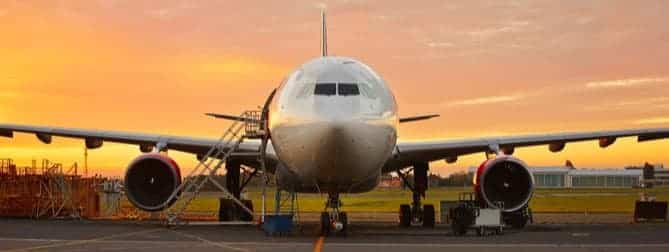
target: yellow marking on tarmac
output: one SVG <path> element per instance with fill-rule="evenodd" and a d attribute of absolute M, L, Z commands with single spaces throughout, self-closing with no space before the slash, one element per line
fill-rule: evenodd
<path fill-rule="evenodd" d="M 321 252 L 323 244 L 324 244 L 325 236 L 320 236 L 318 240 L 316 242 L 314 246 L 313 252 Z"/>
<path fill-rule="evenodd" d="M 229 246 L 222 242 L 216 242 L 208 240 L 198 236 L 181 232 L 173 230 L 169 230 L 177 234 L 190 238 L 198 240 L 208 245 L 215 246 L 221 248 L 226 249 L 243 252 L 251 252 L 251 250 L 238 247 Z"/>
<path fill-rule="evenodd" d="M 45 249 L 49 249 L 61 247 L 80 245 L 106 240 L 114 238 L 144 234 L 155 232 L 161 230 L 165 230 L 162 228 L 155 228 L 157 229 L 152 229 L 134 232 L 104 236 L 96 238 L 84 240 L 69 241 L 64 243 L 43 245 L 25 248 L 15 249 L 9 250 L 5 250 L 2 252 L 21 252 L 38 250 Z"/>

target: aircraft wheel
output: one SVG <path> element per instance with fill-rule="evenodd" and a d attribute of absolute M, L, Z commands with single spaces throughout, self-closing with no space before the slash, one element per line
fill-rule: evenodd
<path fill-rule="evenodd" d="M 239 210 L 240 216 L 241 214 L 240 219 L 243 221 L 253 221 L 253 215 L 247 212 L 240 207 L 236 205 L 235 205 Z M 253 202 L 250 200 L 242 200 L 242 202 L 249 210 L 253 211 Z"/>
<path fill-rule="evenodd" d="M 452 224 L 452 229 L 455 236 L 461 236 L 466 234 L 467 230 L 467 226 L 456 221 L 455 220 Z"/>
<path fill-rule="evenodd" d="M 346 212 L 340 212 L 338 216 L 339 222 L 343 223 L 342 224 L 342 230 L 339 232 L 343 233 L 347 232 L 348 227 L 348 223 L 347 214 Z"/>
<path fill-rule="evenodd" d="M 409 227 L 411 223 L 411 217 L 412 219 L 411 212 L 411 207 L 407 204 L 402 204 L 401 206 L 400 204 L 399 215 L 399 223 L 400 227 Z"/>
<path fill-rule="evenodd" d="M 230 221 L 234 220 L 234 209 L 235 205 L 234 204 L 231 200 L 227 199 L 222 199 L 220 200 L 219 211 L 219 221 Z"/>
<path fill-rule="evenodd" d="M 476 232 L 478 236 L 483 236 L 485 235 L 485 231 L 484 227 L 480 227 L 476 229 Z"/>
<path fill-rule="evenodd" d="M 423 227 L 430 228 L 434 228 L 435 224 L 435 212 L 434 205 L 428 204 L 427 204 L 423 206 Z"/>
<path fill-rule="evenodd" d="M 321 234 L 325 236 L 326 236 L 329 234 L 330 230 L 330 218 L 329 213 L 325 212 L 322 212 L 321 215 Z"/>
<path fill-rule="evenodd" d="M 525 227 L 528 221 L 528 218 L 524 216 L 520 215 L 512 219 L 511 224 L 511 226 L 515 229 L 521 229 Z"/>

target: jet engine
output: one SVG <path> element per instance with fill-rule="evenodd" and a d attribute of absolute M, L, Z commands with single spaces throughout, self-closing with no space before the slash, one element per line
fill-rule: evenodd
<path fill-rule="evenodd" d="M 127 169 L 125 176 L 125 185 L 127 198 L 134 206 L 145 211 L 160 211 L 172 205 L 176 201 L 172 201 L 168 204 L 164 204 L 181 183 L 181 175 L 180 170 L 176 162 L 166 155 L 155 153 L 141 155 L 131 162 Z"/>
<path fill-rule="evenodd" d="M 503 203 L 502 210 L 505 212 L 513 212 L 521 209 L 527 205 L 532 196 L 534 185 L 533 177 L 526 164 L 522 161 L 512 156 L 503 155 L 483 162 L 479 167 L 474 178 L 474 185 L 477 197 L 482 203 L 491 207 L 500 208 L 499 202 Z"/>

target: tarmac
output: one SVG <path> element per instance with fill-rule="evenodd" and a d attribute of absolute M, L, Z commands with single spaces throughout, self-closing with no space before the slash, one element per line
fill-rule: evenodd
<path fill-rule="evenodd" d="M 181 226 L 169 228 L 162 225 L 143 222 L 113 221 L 59 220 L 0 219 L 0 251 L 144 251 L 148 252 L 193 251 L 374 251 L 392 252 L 397 251 L 514 251 L 631 251 L 640 249 L 646 251 L 669 251 L 669 223 L 621 224 L 532 224 L 522 230 L 505 230 L 503 235 L 476 236 L 472 231 L 466 236 L 453 236 L 449 226 L 440 225 L 433 229 L 426 229 L 418 227 L 403 229 L 392 223 L 353 223 L 347 235 L 322 237 L 318 235 L 316 223 L 301 224 L 293 233 L 281 236 L 268 236 L 256 226 Z"/>

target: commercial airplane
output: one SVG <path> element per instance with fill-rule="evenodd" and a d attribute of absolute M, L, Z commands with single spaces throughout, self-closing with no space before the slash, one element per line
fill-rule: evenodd
<path fill-rule="evenodd" d="M 397 172 L 413 192 L 411 203 L 399 206 L 399 222 L 401 226 L 420 225 L 431 228 L 435 222 L 434 206 L 420 202 L 428 188 L 427 178 L 430 161 L 444 160 L 449 163 L 456 162 L 459 156 L 477 153 L 492 154 L 479 166 L 474 180 L 477 199 L 481 204 L 502 209 L 507 224 L 522 228 L 528 220 L 528 203 L 532 197 L 534 182 L 531 172 L 525 163 L 512 155 L 515 148 L 544 145 L 552 152 L 559 152 L 570 142 L 597 140 L 600 147 L 605 148 L 621 137 L 637 137 L 639 142 L 669 138 L 669 129 L 639 129 L 495 137 L 461 140 L 423 141 L 405 141 L 396 139 L 398 124 L 428 119 L 438 115 L 399 117 L 396 100 L 385 82 L 370 66 L 352 58 L 327 55 L 327 30 L 324 11 L 321 15 L 321 55 L 305 63 L 289 74 L 268 99 L 264 112 L 269 112 L 264 121 L 268 137 L 265 164 L 275 176 L 280 189 L 301 193 L 319 193 L 328 194 L 327 206 L 321 217 L 323 232 L 346 230 L 347 213 L 340 211 L 339 193 L 361 193 L 370 191 L 378 185 L 382 174 Z M 105 142 L 111 142 L 138 145 L 143 153 L 128 166 L 125 179 L 128 198 L 138 208 L 148 211 L 160 211 L 171 204 L 166 204 L 169 195 L 181 184 L 181 175 L 178 165 L 163 151 L 168 149 L 203 156 L 218 140 L 177 136 L 8 124 L 0 124 L 0 136 L 13 137 L 14 132 L 31 133 L 44 143 L 51 143 L 52 136 L 84 139 L 88 148 L 99 148 Z M 258 170 L 260 166 L 258 159 L 242 155 L 232 155 L 225 161 L 228 172 L 228 187 L 237 198 L 242 188 L 239 184 L 239 168 L 241 164 Z M 240 144 L 235 151 L 242 152 L 258 152 L 261 148 L 261 141 L 249 140 Z M 227 115 L 209 114 L 216 117 L 238 121 L 247 119 Z M 406 180 L 408 172 L 413 172 L 413 182 Z"/>

